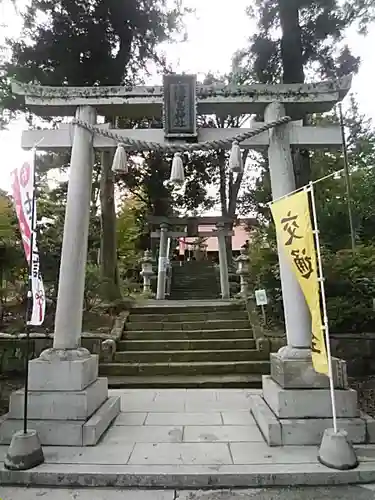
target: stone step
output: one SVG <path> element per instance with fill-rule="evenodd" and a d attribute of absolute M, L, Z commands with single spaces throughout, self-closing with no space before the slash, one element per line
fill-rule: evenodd
<path fill-rule="evenodd" d="M 199 271 L 199 270 L 195 273 L 175 273 L 172 277 L 172 283 L 175 282 L 180 282 L 177 280 L 183 280 L 187 282 L 192 282 L 197 281 L 195 280 L 201 281 L 205 279 L 213 279 L 218 282 L 219 275 L 214 272 Z"/>
<path fill-rule="evenodd" d="M 209 266 L 202 267 L 196 266 L 198 267 L 193 267 L 187 268 L 181 267 L 173 269 L 173 275 L 182 274 L 186 276 L 193 276 L 201 274 L 199 273 L 205 274 L 209 274 L 214 275 L 220 273 L 213 267 L 207 267 Z"/>
<path fill-rule="evenodd" d="M 205 375 L 234 374 L 241 373 L 268 374 L 270 370 L 270 365 L 269 361 L 238 361 L 234 362 L 199 362 L 147 363 L 104 363 L 99 366 L 99 373 L 103 376 L 135 376 L 139 374 L 144 376 L 171 375 Z"/>
<path fill-rule="evenodd" d="M 190 286 L 199 287 L 197 286 L 207 287 L 216 286 L 218 282 L 215 276 L 208 275 L 206 276 L 198 275 L 200 276 L 187 278 L 184 276 L 175 276 L 172 282 L 172 287 Z"/>
<path fill-rule="evenodd" d="M 201 289 L 186 286 L 180 289 L 174 289 L 172 286 L 171 290 L 171 294 L 176 296 L 180 296 L 181 295 L 186 296 L 188 295 L 193 297 L 198 296 L 198 298 L 204 298 L 204 296 L 208 296 L 206 297 L 211 298 L 217 299 L 219 296 L 219 288 L 214 288 L 214 289 L 206 287 L 202 287 Z"/>
<path fill-rule="evenodd" d="M 171 287 L 171 294 L 175 297 L 187 297 L 187 296 L 191 297 L 202 298 L 202 299 L 206 298 L 217 299 L 219 296 L 219 289 L 212 290 L 205 287 L 201 289 L 196 288 L 192 289 L 191 287 L 185 287 L 177 290 Z"/>
<path fill-rule="evenodd" d="M 181 273 L 177 274 L 176 272 L 172 279 L 172 283 L 177 284 L 178 284 L 182 281 L 186 283 L 192 283 L 200 281 L 211 280 L 215 280 L 215 282 L 217 282 L 219 276 L 214 273 L 198 272 L 195 274 L 189 274 L 189 275 Z"/>
<path fill-rule="evenodd" d="M 162 322 L 187 322 L 196 321 L 219 320 L 248 320 L 248 316 L 246 311 L 227 311 L 222 312 L 217 312 L 190 313 L 168 314 L 146 314 L 142 315 L 136 314 L 130 314 L 128 322 L 153 322 L 157 323 Z"/>
<path fill-rule="evenodd" d="M 249 328 L 249 320 L 224 320 L 193 321 L 187 322 L 182 321 L 158 323 L 141 321 L 137 322 L 130 322 L 125 325 L 127 331 L 148 331 L 153 330 L 157 331 L 176 330 L 199 331 L 208 330 L 233 329 L 244 329 Z"/>
<path fill-rule="evenodd" d="M 164 339 L 160 340 L 132 340 L 120 341 L 117 346 L 118 352 L 127 351 L 169 351 L 196 350 L 200 351 L 205 350 L 217 350 L 222 349 L 226 350 L 251 349 L 255 349 L 256 344 L 254 339 L 224 339 L 212 339 L 186 340 L 188 339 L 168 340 Z"/>
<path fill-rule="evenodd" d="M 214 276 L 200 277 L 202 276 L 192 279 L 187 279 L 183 277 L 175 277 L 175 279 L 172 283 L 172 289 L 184 289 L 188 288 L 197 289 L 205 289 L 209 290 L 213 288 L 215 289 L 218 288 L 218 282 Z"/>
<path fill-rule="evenodd" d="M 267 360 L 269 357 L 262 352 L 257 350 L 233 350 L 182 350 L 174 351 L 170 350 L 164 351 L 118 351 L 115 355 L 115 363 L 169 363 L 192 362 L 218 362 Z"/>
<path fill-rule="evenodd" d="M 219 288 L 215 278 L 216 277 L 208 276 L 206 277 L 201 277 L 193 279 L 186 280 L 185 278 L 176 278 L 175 282 L 171 284 L 173 290 L 178 289 L 184 289 L 190 287 L 193 289 L 206 289 Z"/>
<path fill-rule="evenodd" d="M 209 292 L 216 291 L 220 288 L 213 283 L 208 286 L 207 287 L 207 282 L 202 282 L 202 284 L 201 284 L 194 282 L 195 283 L 191 285 L 188 283 L 184 284 L 180 283 L 174 287 L 172 284 L 171 291 L 175 292 L 179 291 L 200 292 Z"/>
<path fill-rule="evenodd" d="M 147 314 L 168 314 L 172 313 L 176 314 L 185 313 L 194 313 L 213 312 L 217 311 L 219 312 L 239 310 L 244 311 L 244 304 L 236 301 L 230 302 L 222 302 L 216 299 L 217 300 L 210 300 L 198 302 L 192 300 L 192 303 L 186 302 L 174 303 L 176 302 L 168 303 L 168 300 L 162 304 L 155 304 L 136 306 L 131 309 L 131 314 L 138 314 L 142 315 Z"/>
<path fill-rule="evenodd" d="M 163 340 L 166 342 L 170 340 L 188 340 L 223 339 L 253 339 L 253 334 L 250 328 L 249 327 L 242 329 L 229 329 L 207 330 L 197 330 L 193 331 L 181 330 L 145 330 L 125 331 L 123 334 L 123 340 Z"/>
<path fill-rule="evenodd" d="M 181 292 L 176 293 L 172 291 L 171 290 L 170 298 L 173 300 L 178 300 L 182 301 L 191 300 L 201 300 L 212 299 L 216 299 L 220 298 L 220 296 L 219 292 L 211 294 L 207 293 L 202 294 Z"/>
<path fill-rule="evenodd" d="M 197 272 L 193 273 L 175 273 L 172 277 L 172 282 L 176 282 L 179 278 L 187 282 L 191 281 L 192 282 L 196 281 L 194 280 L 213 279 L 218 280 L 219 276 L 220 275 L 215 272 L 208 272 L 197 270 Z"/>
<path fill-rule="evenodd" d="M 177 270 L 173 270 L 172 279 L 172 281 L 177 278 L 183 278 L 189 280 L 194 280 L 195 278 L 208 277 L 206 278 L 215 277 L 213 278 L 219 277 L 219 273 L 215 271 L 217 270 L 211 269 L 200 269 L 196 268 L 198 269 L 185 270 L 179 269 Z"/>
<path fill-rule="evenodd" d="M 262 375 L 254 374 L 231 374 L 229 375 L 215 375 L 167 376 L 136 376 L 108 377 L 108 383 L 110 388 L 122 389 L 127 388 L 155 388 L 159 389 L 176 388 L 248 388 L 261 389 Z"/>

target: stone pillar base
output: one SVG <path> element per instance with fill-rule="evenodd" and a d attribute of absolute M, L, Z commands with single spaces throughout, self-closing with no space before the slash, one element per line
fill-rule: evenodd
<path fill-rule="evenodd" d="M 313 369 L 311 359 L 285 359 L 279 354 L 271 354 L 271 376 L 263 376 L 262 384 L 263 394 L 252 398 L 252 413 L 267 443 L 271 446 L 296 445 L 320 445 L 323 436 L 326 429 L 332 427 L 332 412 L 328 377 L 317 373 Z M 333 367 L 338 424 L 338 428 L 347 432 L 349 441 L 356 444 L 375 442 L 375 420 L 370 417 L 359 412 L 357 404 L 357 393 L 348 387 L 345 361 L 333 357 Z"/>
<path fill-rule="evenodd" d="M 90 355 L 82 359 L 62 360 L 57 358 L 49 360 L 37 359 L 30 361 L 29 368 L 28 427 L 36 431 L 42 445 L 69 446 L 91 446 L 96 444 L 102 435 L 120 412 L 120 397 L 108 397 L 108 383 L 106 378 L 98 378 L 98 356 Z M 9 412 L 0 424 L 0 444 L 10 444 L 13 434 L 23 428 L 24 390 L 19 390 L 11 394 Z"/>

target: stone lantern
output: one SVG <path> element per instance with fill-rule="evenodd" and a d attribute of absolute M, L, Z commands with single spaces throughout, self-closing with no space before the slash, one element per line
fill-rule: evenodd
<path fill-rule="evenodd" d="M 143 278 L 143 294 L 152 297 L 151 286 L 151 279 L 154 275 L 153 266 L 154 261 L 150 250 L 146 250 L 140 262 L 142 267 L 142 270 L 140 274 Z"/>
<path fill-rule="evenodd" d="M 235 260 L 237 264 L 237 269 L 236 274 L 240 276 L 240 294 L 242 297 L 246 297 L 248 292 L 248 286 L 247 279 L 249 272 L 248 265 L 249 259 L 246 248 L 241 248 L 239 256 Z"/>

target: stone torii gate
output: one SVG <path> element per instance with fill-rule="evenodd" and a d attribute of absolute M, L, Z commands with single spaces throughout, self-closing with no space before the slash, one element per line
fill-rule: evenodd
<path fill-rule="evenodd" d="M 149 222 L 160 226 L 160 231 L 152 231 L 151 237 L 160 239 L 159 250 L 159 255 L 158 278 L 156 300 L 163 300 L 165 297 L 165 291 L 166 271 L 163 265 L 164 260 L 167 255 L 167 246 L 169 238 L 204 237 L 202 238 L 218 237 L 219 260 L 221 295 L 222 299 L 230 299 L 230 292 L 228 267 L 225 237 L 234 235 L 234 231 L 228 229 L 224 226 L 233 222 L 232 218 L 224 217 L 166 217 L 148 216 Z M 216 226 L 216 230 L 206 231 L 199 231 L 198 228 L 205 225 Z M 173 226 L 185 227 L 184 231 L 179 231 L 173 230 Z"/>
<path fill-rule="evenodd" d="M 227 86 L 222 85 L 208 86 L 196 85 L 195 79 L 188 76 L 169 75 L 163 87 L 110 87 L 47 87 L 13 84 L 13 92 L 24 97 L 27 108 L 41 116 L 74 116 L 80 124 L 63 124 L 56 130 L 36 130 L 23 132 L 22 147 L 28 149 L 38 145 L 38 149 L 52 151 L 72 149 L 53 348 L 43 352 L 39 358 L 31 361 L 29 371 L 29 408 L 30 426 L 38 431 L 42 445 L 94 445 L 120 411 L 119 397 L 108 397 L 107 380 L 98 378 L 98 358 L 81 347 L 82 315 L 93 161 L 93 148 L 102 151 L 113 150 L 122 141 L 132 149 L 135 140 L 146 148 L 148 143 L 158 143 L 162 149 L 174 139 L 201 144 L 205 141 L 221 141 L 220 147 L 229 148 L 239 129 L 196 129 L 196 111 L 200 114 L 216 114 L 220 116 L 251 114 L 263 114 L 265 123 L 271 129 L 241 142 L 242 149 L 268 149 L 273 198 L 281 197 L 296 189 L 290 149 L 290 145 L 312 149 L 342 146 L 339 126 L 318 127 L 302 126 L 301 118 L 307 113 L 327 112 L 345 96 L 351 86 L 351 77 L 319 84 Z M 309 314 L 300 288 L 284 257 L 280 254 L 280 268 L 288 345 L 279 356 L 287 364 L 301 358 L 310 366 L 311 331 Z M 135 119 L 147 116 L 161 118 L 165 110 L 165 130 L 137 129 L 111 131 L 108 124 L 96 126 L 97 114 L 105 116 L 122 116 Z M 17 393 L 11 397 L 11 411 L 0 427 L 1 442 L 10 442 L 13 432 L 22 428 L 22 404 Z M 289 114 L 295 121 L 289 124 L 273 127 Z"/>

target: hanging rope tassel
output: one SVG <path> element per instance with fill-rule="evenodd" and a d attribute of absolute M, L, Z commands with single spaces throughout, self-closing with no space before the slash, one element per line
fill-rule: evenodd
<path fill-rule="evenodd" d="M 174 184 L 183 184 L 185 180 L 184 170 L 182 158 L 180 153 L 175 153 L 174 157 L 173 158 L 171 172 L 169 181 Z"/>
<path fill-rule="evenodd" d="M 125 144 L 119 143 L 116 150 L 113 160 L 112 167 L 112 171 L 119 173 L 124 173 L 124 174 L 128 173 L 127 154 L 124 145 Z"/>
<path fill-rule="evenodd" d="M 232 172 L 237 173 L 242 173 L 244 169 L 243 164 L 241 150 L 237 141 L 233 141 L 229 161 L 229 166 Z"/>

